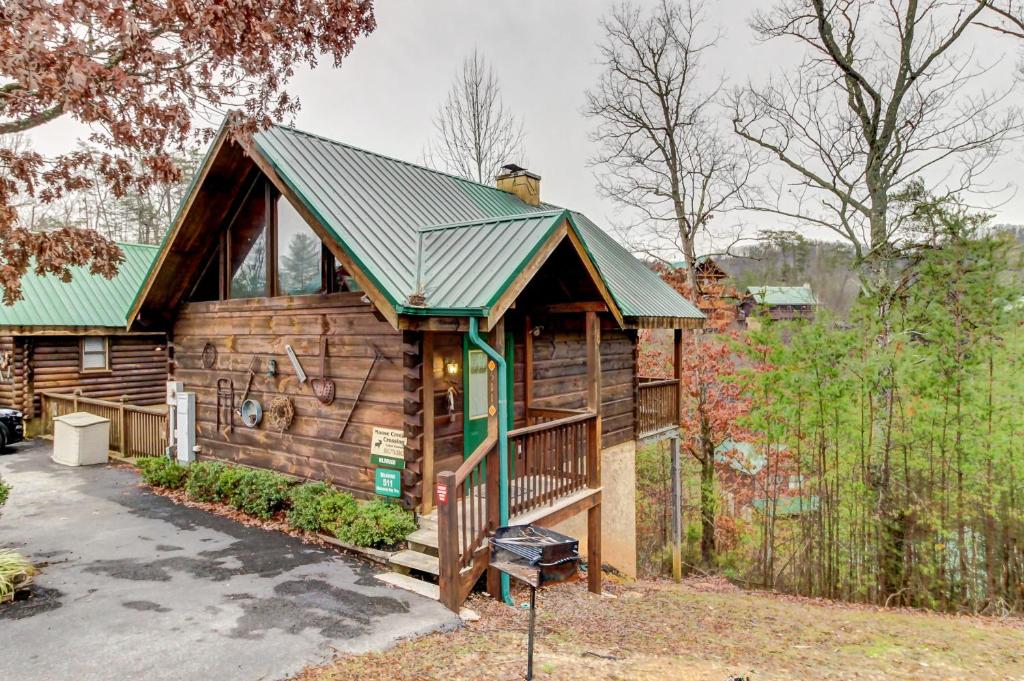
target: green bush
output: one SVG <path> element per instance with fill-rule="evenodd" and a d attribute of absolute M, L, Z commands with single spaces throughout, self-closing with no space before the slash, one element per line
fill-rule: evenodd
<path fill-rule="evenodd" d="M 321 499 L 318 512 L 318 523 L 322 531 L 337 536 L 339 528 L 349 525 L 353 522 L 358 512 L 358 505 L 354 497 L 350 493 L 333 490 Z"/>
<path fill-rule="evenodd" d="M 294 528 L 312 532 L 320 531 L 319 516 L 320 500 L 331 491 L 329 486 L 321 482 L 312 482 L 299 485 L 292 489 L 290 494 L 291 508 L 288 514 L 288 522 Z"/>
<path fill-rule="evenodd" d="M 394 545 L 416 529 L 416 524 L 413 514 L 394 504 L 381 500 L 374 500 L 360 507 L 351 523 L 337 526 L 335 533 L 337 537 L 343 541 L 360 546 L 381 548 Z"/>
<path fill-rule="evenodd" d="M 0 509 L 4 506 L 9 496 L 11 487 L 7 484 L 0 477 Z"/>
<path fill-rule="evenodd" d="M 175 462 L 163 457 L 145 457 L 137 460 L 136 464 L 140 471 L 142 479 L 149 485 L 169 489 L 178 489 L 184 486 L 189 471 Z"/>
<path fill-rule="evenodd" d="M 249 469 L 234 469 L 242 471 L 236 475 L 232 473 L 227 477 L 231 487 L 228 501 L 233 507 L 249 515 L 266 520 L 272 517 L 274 513 L 283 507 L 287 499 L 291 481 L 285 477 L 269 471 Z"/>
<path fill-rule="evenodd" d="M 222 496 L 221 479 L 227 469 L 224 464 L 213 461 L 202 461 L 191 464 L 188 473 L 188 480 L 185 485 L 185 491 L 191 500 L 199 502 L 210 502 L 221 501 L 228 497 L 227 493 Z"/>
<path fill-rule="evenodd" d="M 295 487 L 291 493 L 291 508 L 288 515 L 289 524 L 293 527 L 312 532 L 328 532 L 333 533 L 338 526 L 349 524 L 355 516 L 357 505 L 352 495 L 338 491 L 323 482 L 310 482 Z"/>
<path fill-rule="evenodd" d="M 229 502 L 235 493 L 242 479 L 246 476 L 248 469 L 225 465 L 218 478 L 216 485 L 216 495 L 219 501 Z"/>

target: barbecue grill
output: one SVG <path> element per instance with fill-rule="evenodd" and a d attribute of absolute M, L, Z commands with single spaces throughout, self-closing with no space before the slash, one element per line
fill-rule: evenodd
<path fill-rule="evenodd" d="M 491 550 L 490 566 L 528 584 L 530 588 L 530 618 L 528 640 L 528 661 L 526 677 L 528 681 L 532 679 L 535 620 L 536 590 L 545 584 L 566 581 L 576 575 L 579 556 L 577 540 L 545 528 L 532 525 L 499 527 L 490 541 Z"/>

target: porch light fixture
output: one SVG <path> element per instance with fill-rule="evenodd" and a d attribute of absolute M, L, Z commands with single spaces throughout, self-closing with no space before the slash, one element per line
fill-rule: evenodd
<path fill-rule="evenodd" d="M 445 373 L 450 376 L 454 376 L 458 375 L 460 367 L 459 362 L 454 359 L 447 359 L 445 362 Z"/>

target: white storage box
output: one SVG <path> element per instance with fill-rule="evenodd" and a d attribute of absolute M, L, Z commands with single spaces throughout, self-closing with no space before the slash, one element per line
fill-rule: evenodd
<path fill-rule="evenodd" d="M 54 418 L 54 442 L 52 458 L 56 463 L 72 466 L 107 464 L 110 434 L 110 420 L 82 411 Z"/>

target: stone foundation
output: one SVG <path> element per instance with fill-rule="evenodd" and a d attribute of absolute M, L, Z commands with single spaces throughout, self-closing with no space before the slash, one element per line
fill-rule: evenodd
<path fill-rule="evenodd" d="M 635 468 L 636 442 L 630 441 L 601 451 L 602 507 L 602 562 L 613 566 L 630 577 L 636 577 L 636 535 L 635 502 L 636 481 Z M 587 513 L 582 513 L 551 528 L 580 540 L 580 554 L 585 557 L 587 550 Z"/>

